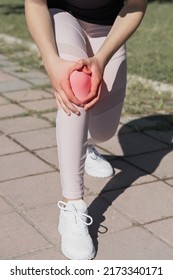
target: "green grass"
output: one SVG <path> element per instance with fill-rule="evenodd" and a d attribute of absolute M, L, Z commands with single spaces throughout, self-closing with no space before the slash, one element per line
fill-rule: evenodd
<path fill-rule="evenodd" d="M 173 71 L 173 65 L 172 61 L 173 51 L 173 1 L 164 1 L 162 2 L 154 1 L 149 3 L 147 11 L 145 16 L 141 25 L 137 31 L 130 39 L 127 44 L 128 56 L 128 65 L 129 73 L 137 74 L 143 77 L 168 83 L 173 83 L 172 75 Z"/>
<path fill-rule="evenodd" d="M 21 70 L 27 71 L 27 70 L 35 68 L 36 69 L 41 69 L 40 66 L 40 61 L 37 56 L 36 53 L 30 51 L 27 45 L 25 44 L 8 44 L 1 40 L 0 43 L 0 53 L 4 55 L 9 57 L 11 61 L 17 62 L 21 67 Z"/>
<path fill-rule="evenodd" d="M 146 84 L 146 85 L 138 81 L 134 81 L 130 83 L 129 84 L 127 88 L 125 102 L 123 110 L 123 114 L 135 115 L 134 114 L 140 115 L 147 114 L 145 115 L 157 113 L 155 114 L 167 112 L 168 113 L 172 113 L 173 98 L 171 93 L 167 92 L 159 92 L 155 90 L 150 86 Z"/>
<path fill-rule="evenodd" d="M 0 0 L 0 33 L 4 33 L 20 38 L 24 39 L 31 40 L 29 33 L 27 29 L 24 14 L 24 0 Z"/>

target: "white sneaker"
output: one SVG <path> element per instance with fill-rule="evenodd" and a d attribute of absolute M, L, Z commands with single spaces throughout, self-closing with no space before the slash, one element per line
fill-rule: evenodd
<path fill-rule="evenodd" d="M 82 199 L 78 200 L 73 200 L 66 203 L 61 201 L 58 202 L 58 206 L 61 210 L 60 213 L 58 230 L 61 235 L 61 249 L 63 254 L 68 258 L 72 260 L 88 260 L 92 259 L 95 255 L 95 250 L 92 239 L 89 234 L 88 225 L 92 225 L 93 219 L 87 213 L 87 207 L 84 201 Z M 89 222 L 86 220 L 89 219 Z"/>
<path fill-rule="evenodd" d="M 96 177 L 104 178 L 112 176 L 114 174 L 114 170 L 109 162 L 101 155 L 99 153 L 95 148 L 93 145 L 88 145 L 86 158 L 85 163 L 85 172 L 89 175 Z"/>

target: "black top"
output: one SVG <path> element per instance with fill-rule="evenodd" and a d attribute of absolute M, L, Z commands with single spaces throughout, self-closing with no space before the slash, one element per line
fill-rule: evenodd
<path fill-rule="evenodd" d="M 48 8 L 58 8 L 66 11 L 70 13 L 77 18 L 87 22 L 98 24 L 107 25 L 112 25 L 115 19 L 124 5 L 124 0 L 85 0 L 87 1 L 81 0 L 56 0 L 50 1 L 52 0 L 47 0 Z"/>

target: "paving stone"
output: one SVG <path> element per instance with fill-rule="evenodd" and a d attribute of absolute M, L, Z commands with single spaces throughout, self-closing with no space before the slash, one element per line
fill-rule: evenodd
<path fill-rule="evenodd" d="M 122 116 L 121 119 L 121 123 L 125 124 L 130 127 L 134 131 L 143 131 L 154 128 L 156 129 L 162 128 L 168 125 L 168 117 L 164 115 L 154 115 L 148 116 L 149 115 L 137 118 L 135 117 L 137 116 L 131 117 L 133 116 Z"/>
<path fill-rule="evenodd" d="M 130 133 L 134 131 L 133 130 L 132 128 L 120 123 L 117 129 L 116 134 L 117 135 L 126 133 Z"/>
<path fill-rule="evenodd" d="M 42 90 L 26 89 L 27 90 L 13 92 L 9 92 L 4 94 L 4 96 L 9 98 L 11 100 L 17 102 L 32 101 L 41 99 L 42 100 L 52 98 L 52 99 L 54 98 L 53 95 L 47 92 Z"/>
<path fill-rule="evenodd" d="M 22 117 L 13 118 L 2 120 L 0 122 L 0 130 L 4 132 L 9 134 L 21 132 L 31 130 L 35 130 L 43 128 L 50 127 L 51 126 L 49 122 L 45 120 L 40 119 L 35 116 L 24 116 Z"/>
<path fill-rule="evenodd" d="M 0 157 L 0 167 L 1 165 L 0 174 L 0 181 L 3 181 L 16 178 L 21 177 L 32 175 L 45 172 L 51 171 L 52 169 L 51 167 L 40 160 L 31 154 L 27 152 L 23 152 L 21 153 L 3 156 Z"/>
<path fill-rule="evenodd" d="M 51 164 L 56 168 L 59 169 L 58 158 L 58 154 L 57 147 L 52 147 L 54 148 L 49 148 L 35 151 L 36 154 L 43 159 Z"/>
<path fill-rule="evenodd" d="M 0 86 L 2 82 L 16 81 L 15 80 L 17 79 L 15 77 L 11 75 L 4 72 L 0 71 Z"/>
<path fill-rule="evenodd" d="M 22 103 L 22 105 L 26 108 L 30 110 L 35 110 L 33 111 L 39 112 L 49 110 L 55 109 L 56 111 L 57 107 L 56 103 L 54 99 L 44 99 L 46 100 L 42 100 L 29 102 Z"/>
<path fill-rule="evenodd" d="M 55 203 L 62 198 L 61 192 L 61 188 L 59 174 L 58 172 L 51 172 L 51 173 L 36 175 L 18 179 L 13 180 L 0 183 L 0 191 L 4 196 L 8 196 L 11 200 L 16 202 L 19 206 L 25 208 L 23 209 L 28 209 L 38 207 L 49 204 L 54 203 Z"/>
<path fill-rule="evenodd" d="M 22 108 L 19 106 L 15 104 L 8 104 L 6 105 L 2 105 L 0 108 L 0 118 L 10 117 L 21 114 L 26 113 L 26 111 Z"/>
<path fill-rule="evenodd" d="M 152 223 L 145 226 L 147 228 L 153 232 L 157 236 L 163 240 L 164 240 L 170 244 L 172 247 L 173 245 L 173 218 L 171 218 L 169 219 L 163 220 Z"/>
<path fill-rule="evenodd" d="M 149 173 L 151 173 L 161 179 L 164 179 L 173 177 L 173 153 L 172 149 L 166 149 L 161 151 L 145 154 L 147 155 L 142 155 L 128 158 L 127 160 L 131 163 L 135 164 L 136 166 L 141 168 Z"/>
<path fill-rule="evenodd" d="M 48 78 L 27 78 L 27 82 L 28 81 L 32 84 L 37 86 L 38 84 L 38 86 L 47 87 L 50 85 L 50 82 Z"/>
<path fill-rule="evenodd" d="M 12 259 L 10 258 L 17 256 L 15 255 L 23 254 L 29 252 L 34 249 L 38 249 L 43 247 L 48 246 L 49 243 L 32 227 L 25 222 L 17 213 L 8 213 L 10 214 L 2 215 L 0 221 L 0 229 L 1 227 L 0 235 L 0 240 L 3 240 L 3 242 L 0 242 L 0 259 Z"/>
<path fill-rule="evenodd" d="M 6 56 L 5 59 L 0 60 L 0 63 L 1 69 L 7 71 L 5 70 L 9 68 L 8 67 L 18 68 L 18 64 L 14 62 L 11 62 Z"/>
<path fill-rule="evenodd" d="M 46 205 L 43 207 L 41 207 L 28 211 L 29 216 L 36 222 L 40 230 L 46 234 L 49 238 L 53 244 L 60 244 L 60 235 L 58 232 L 58 208 L 56 204 L 51 204 L 53 205 Z"/>
<path fill-rule="evenodd" d="M 145 132 L 147 135 L 151 136 L 157 140 L 165 142 L 165 143 L 170 145 L 173 146 L 173 128 L 172 130 L 158 131 L 154 130 L 150 130 Z"/>
<path fill-rule="evenodd" d="M 17 140 L 20 143 L 29 149 L 33 150 L 36 149 L 40 149 L 49 147 L 56 146 L 56 135 L 55 128 L 53 127 L 49 128 L 43 129 L 33 131 L 16 134 L 13 134 L 13 138 Z"/>
<path fill-rule="evenodd" d="M 166 180 L 166 183 L 170 185 L 171 186 L 173 186 L 173 179 L 168 179 L 170 180 Z"/>
<path fill-rule="evenodd" d="M 9 213 L 15 211 L 8 205 L 10 204 L 6 204 L 8 203 L 1 197 L 0 198 L 0 217 L 1 219 L 1 215 L 4 214 Z"/>
<path fill-rule="evenodd" d="M 160 150 L 165 148 L 169 146 L 165 145 L 167 144 L 161 143 L 141 133 L 136 132 L 132 132 L 134 133 L 122 134 L 122 133 L 101 144 L 99 144 L 100 147 L 105 149 L 115 155 L 122 156 L 122 155 L 127 156 L 139 154 L 157 150 Z"/>
<path fill-rule="evenodd" d="M 20 146 L 5 136 L 3 135 L 1 135 L 0 138 L 0 155 L 2 155 L 14 153 L 22 151 L 24 151 L 24 149 Z"/>
<path fill-rule="evenodd" d="M 1 96 L 0 97 L 0 106 L 3 105 L 4 105 L 9 103 L 6 99 Z"/>
<path fill-rule="evenodd" d="M 120 231 L 126 228 L 128 228 L 132 226 L 132 221 L 131 221 L 120 213 L 112 208 L 110 204 L 103 201 L 100 197 L 94 196 L 85 196 L 84 199 L 88 206 L 88 213 L 93 219 L 93 224 L 89 227 L 90 233 L 93 237 L 102 236 L 106 237 L 106 235 L 109 239 L 109 234 L 115 232 Z"/>
<path fill-rule="evenodd" d="M 2 61 L 7 60 L 6 56 L 5 56 L 1 54 L 0 55 L 0 61 Z"/>
<path fill-rule="evenodd" d="M 105 238 L 104 237 L 99 239 L 98 247 L 98 251 L 96 259 L 103 260 L 160 260 L 173 260 L 173 249 L 169 247 L 166 244 L 159 240 L 143 229 L 138 227 L 134 228 L 127 229 L 123 231 L 112 234 Z"/>
<path fill-rule="evenodd" d="M 41 116 L 45 117 L 52 122 L 55 122 L 56 120 L 57 112 L 48 112 L 50 113 L 46 113 Z"/>
<path fill-rule="evenodd" d="M 110 162 L 113 167 L 115 171 L 115 175 L 113 177 L 105 178 L 95 178 L 86 174 L 85 175 L 84 179 L 85 185 L 91 192 L 92 193 L 99 194 L 100 192 L 104 192 L 112 190 L 116 190 L 123 187 L 128 187 L 128 186 L 141 184 L 154 181 L 157 179 L 153 177 L 154 176 L 148 174 L 121 160 L 113 160 L 113 156 L 111 161 Z M 111 159 L 112 158 L 107 156 L 104 158 L 110 159 Z"/>
<path fill-rule="evenodd" d="M 39 71 L 35 70 L 28 70 L 30 71 L 23 72 L 19 72 L 19 71 L 15 73 L 15 77 L 16 76 L 20 78 L 26 79 L 30 78 L 28 79 L 32 78 L 36 79 L 40 78 L 41 79 L 46 79 L 47 77 L 47 75 Z"/>
<path fill-rule="evenodd" d="M 0 92 L 3 93 L 13 91 L 23 90 L 24 89 L 31 88 L 31 84 L 25 81 L 17 79 L 13 79 L 15 80 L 9 80 L 8 82 L 6 81 L 0 82 Z"/>
<path fill-rule="evenodd" d="M 44 249 L 31 253 L 18 257 L 14 258 L 17 260 L 66 260 L 66 259 L 59 251 L 59 250 L 53 247 L 52 248 L 48 248 Z"/>
<path fill-rule="evenodd" d="M 113 205 L 112 206 L 117 208 L 126 213 L 130 217 L 140 222 L 140 223 L 144 223 L 161 219 L 172 216 L 173 214 L 173 189 L 163 182 L 159 181 L 160 182 L 154 182 L 128 188 L 123 191 L 123 190 L 116 191 L 112 192 L 106 192 L 101 196 Z"/>

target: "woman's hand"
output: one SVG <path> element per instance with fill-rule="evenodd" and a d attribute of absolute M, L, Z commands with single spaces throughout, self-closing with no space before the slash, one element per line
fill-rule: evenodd
<path fill-rule="evenodd" d="M 53 88 L 56 100 L 58 107 L 63 109 L 70 117 L 71 113 L 71 112 L 80 115 L 80 111 L 73 104 L 77 105 L 78 106 L 83 106 L 82 102 L 77 99 L 74 95 L 70 85 L 70 77 L 71 73 L 75 70 L 78 65 L 76 65 L 76 62 L 68 61 L 62 59 L 58 57 L 57 57 L 47 63 L 45 63 L 45 67 L 47 71 L 49 78 Z"/>
<path fill-rule="evenodd" d="M 104 68 L 105 67 L 101 61 L 101 60 L 98 59 L 97 56 L 93 56 L 93 57 L 85 59 L 80 59 L 77 63 L 78 70 L 82 69 L 82 71 L 86 73 L 91 75 L 91 88 L 90 92 L 87 97 L 83 100 L 84 106 L 84 110 L 88 110 L 90 108 L 99 100 L 100 96 L 100 88 L 103 76 Z"/>

